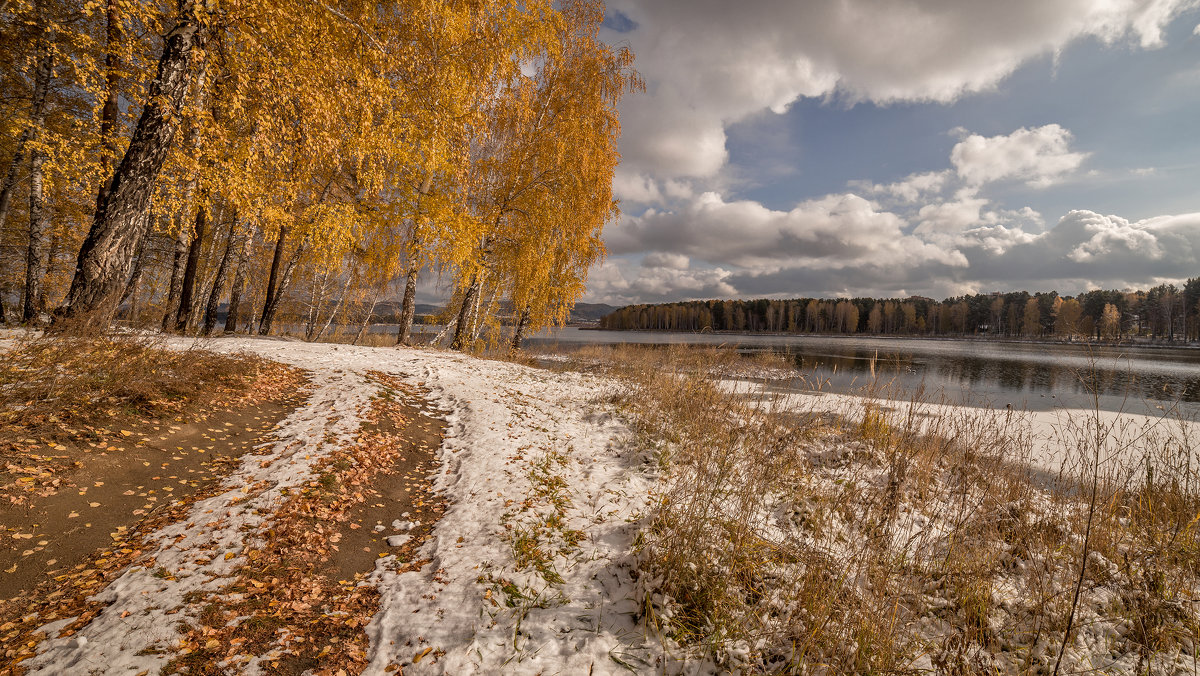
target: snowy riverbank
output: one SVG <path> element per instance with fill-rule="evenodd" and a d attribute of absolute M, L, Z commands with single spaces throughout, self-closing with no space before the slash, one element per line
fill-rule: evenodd
<path fill-rule="evenodd" d="M 237 336 L 201 342 L 167 338 L 168 346 L 255 354 L 309 371 L 312 394 L 276 430 L 277 442 L 242 461 L 218 494 L 195 504 L 187 517 L 152 534 L 143 556 L 95 597 L 108 605 L 72 635 L 56 635 L 72 618 L 43 627 L 49 636 L 26 665 L 35 673 L 156 673 L 187 649 L 178 627 L 203 625 L 206 599 L 225 598 L 289 494 L 311 485 L 322 462 L 354 442 L 374 398 L 385 395 L 377 373 L 427 393 L 421 412 L 447 422 L 431 479 L 447 506 L 412 562 L 384 552 L 362 583 L 378 591 L 378 608 L 365 618 L 364 673 L 715 673 L 727 670 L 769 671 L 814 664 L 934 671 L 956 665 L 1001 670 L 1053 665 L 1059 646 L 1068 668 L 1139 669 L 1148 653 L 1158 674 L 1189 664 L 1195 609 L 1177 602 L 1197 587 L 1179 548 L 1155 549 L 1160 525 L 1190 510 L 1193 494 L 1170 488 L 1144 494 L 1175 499 L 1180 509 L 1139 514 L 1137 501 L 1094 517 L 1101 545 L 1086 543 L 1092 517 L 1075 495 L 1049 490 L 1009 461 L 1028 461 L 1047 477 L 1072 458 L 1070 447 L 1087 428 L 1087 411 L 997 412 L 824 393 L 778 392 L 763 387 L 772 363 L 746 365 L 735 355 L 667 355 L 632 351 L 573 365 L 595 373 L 538 368 L 427 349 L 357 347 Z M 1104 463 L 1128 463 L 1141 448 L 1173 448 L 1152 436 L 1167 423 L 1154 417 L 1100 413 Z M 289 627 L 267 652 L 244 652 L 214 666 L 232 673 L 264 673 L 298 640 Z M 1147 574 L 1170 574 L 1169 592 L 1139 586 Z M 1086 572 L 1077 610 L 1067 602 L 1082 560 Z M 381 523 L 403 523 L 408 513 L 390 514 Z M 1176 541 L 1196 540 L 1188 524 Z M 1151 616 L 1157 624 L 1150 639 L 1143 626 Z M 1067 612 L 1081 624 L 1066 631 Z"/>

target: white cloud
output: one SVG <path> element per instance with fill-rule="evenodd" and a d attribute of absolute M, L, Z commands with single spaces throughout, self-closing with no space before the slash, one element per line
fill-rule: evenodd
<path fill-rule="evenodd" d="M 640 216 L 623 218 L 621 223 L 608 232 L 608 245 L 615 254 L 643 251 L 672 252 L 720 265 L 769 268 L 800 264 L 818 268 L 836 267 L 868 257 L 887 257 L 907 260 L 933 258 L 956 264 L 960 262 L 954 254 L 933 247 L 903 233 L 904 221 L 896 214 L 879 210 L 875 203 L 853 194 L 837 194 L 799 204 L 790 211 L 771 210 L 756 202 L 745 200 L 728 202 L 718 193 L 708 192 L 672 211 L 648 211 Z"/>
<path fill-rule="evenodd" d="M 1162 282 L 1178 282 L 1195 274 L 1195 261 L 1200 254 L 1200 212 L 1135 221 L 1088 211 L 1072 211 L 1044 232 L 1040 215 L 1028 208 L 1019 210 L 983 209 L 980 222 L 965 225 L 959 232 L 933 231 L 903 235 L 887 225 L 878 229 L 880 236 L 871 245 L 845 247 L 817 258 L 806 256 L 803 239 L 780 234 L 774 241 L 767 235 L 798 216 L 709 198 L 709 207 L 743 214 L 759 212 L 762 222 L 741 232 L 776 243 L 790 239 L 792 245 L 770 261 L 762 258 L 758 243 L 722 256 L 722 248 L 690 257 L 681 250 L 699 251 L 701 239 L 680 240 L 674 252 L 665 233 L 657 233 L 651 246 L 663 249 L 642 257 L 639 266 L 631 263 L 638 255 L 616 256 L 630 267 L 624 275 L 611 260 L 598 270 L 589 286 L 589 299 L 615 303 L 654 302 L 696 298 L 834 296 L 845 295 L 901 296 L 914 293 L 938 298 L 982 290 L 1057 290 L 1068 295 L 1092 288 L 1148 287 Z M 834 195 L 804 204 L 803 217 L 832 223 L 859 208 L 858 218 L 901 226 L 903 217 L 861 206 L 867 201 L 852 195 Z M 683 220 L 665 211 L 640 224 L 670 229 Z M 820 241 L 820 229 L 809 239 Z"/>
<path fill-rule="evenodd" d="M 871 194 L 892 197 L 903 203 L 913 203 L 929 195 L 941 192 L 951 174 L 949 170 L 911 174 L 900 181 L 888 184 L 881 185 L 868 182 L 852 182 L 852 187 L 858 187 Z"/>
<path fill-rule="evenodd" d="M 957 174 L 969 184 L 977 186 L 996 181 L 1009 180 L 1020 180 L 1032 187 L 1046 187 L 1060 181 L 1080 166 L 1089 154 L 1069 151 L 1071 133 L 1056 123 L 1034 128 L 1022 128 L 1006 136 L 985 137 L 975 134 L 968 135 L 952 148 L 951 159 Z"/>
<path fill-rule="evenodd" d="M 619 166 L 613 177 L 613 189 L 614 197 L 622 201 L 643 204 L 653 204 L 662 202 L 662 195 L 655 180 L 644 174 L 628 172 Z"/>
<path fill-rule="evenodd" d="M 664 267 L 656 267 L 651 256 L 647 256 L 639 267 L 623 270 L 619 262 L 607 261 L 591 273 L 585 301 L 619 304 L 672 301 L 689 299 L 736 297 L 738 291 L 726 281 L 733 274 L 726 269 L 706 267 L 691 268 L 686 263 L 678 268 L 678 259 L 664 258 L 667 263 Z"/>
<path fill-rule="evenodd" d="M 622 160 L 636 171 L 648 171 L 662 178 L 674 176 L 713 177 L 725 163 L 725 126 L 765 109 L 780 112 L 800 97 L 841 97 L 847 100 L 886 103 L 902 101 L 953 101 L 964 94 L 991 89 L 1029 59 L 1058 52 L 1072 42 L 1089 36 L 1108 43 L 1129 39 L 1145 49 L 1161 46 L 1163 27 L 1196 0 L 1010 0 L 1006 2 L 947 2 L 936 0 L 881 3 L 874 0 L 842 0 L 838 2 L 743 2 L 732 5 L 725 0 L 613 0 L 608 4 L 637 22 L 637 29 L 611 38 L 628 41 L 637 55 L 637 67 L 648 81 L 648 94 L 629 96 L 622 105 Z"/>
<path fill-rule="evenodd" d="M 689 267 L 690 260 L 686 255 L 661 252 L 653 252 L 645 256 L 641 264 L 643 268 L 661 268 L 675 270 L 687 270 Z"/>
<path fill-rule="evenodd" d="M 1124 219 L 1096 214 L 1086 214 L 1081 217 L 1085 231 L 1092 233 L 1092 237 L 1086 241 L 1082 242 L 1068 253 L 1067 257 L 1076 262 L 1088 262 L 1111 256 L 1117 253 L 1138 255 L 1151 260 L 1158 260 L 1162 258 L 1163 252 L 1154 234 L 1143 227 L 1136 227 Z"/>
<path fill-rule="evenodd" d="M 593 274 L 587 298 L 612 303 L 653 302 L 696 298 L 775 296 L 905 295 L 912 292 L 937 297 L 983 290 L 1056 288 L 1065 294 L 1098 287 L 1146 286 L 1193 275 L 1200 252 L 1200 213 L 1133 221 L 1089 211 L 1072 211 L 1048 229 L 1042 215 L 1033 208 L 1007 209 L 982 194 L 995 181 L 1020 181 L 1033 185 L 1050 185 L 1077 170 L 1088 154 L 1070 150 L 1070 131 L 1055 124 L 988 138 L 956 129 L 961 138 L 948 157 L 952 169 L 912 174 L 892 184 L 857 182 L 850 184 L 879 202 L 848 191 L 808 200 L 782 211 L 751 200 L 728 199 L 718 191 L 695 192 L 690 182 L 636 176 L 623 182 L 623 191 L 657 202 L 638 216 L 626 214 L 605 236 L 615 257 Z"/>

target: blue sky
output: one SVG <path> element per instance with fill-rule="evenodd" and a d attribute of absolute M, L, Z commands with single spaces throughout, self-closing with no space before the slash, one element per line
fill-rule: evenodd
<path fill-rule="evenodd" d="M 607 40 L 631 45 L 648 88 L 623 102 L 622 162 L 614 186 L 625 214 L 605 232 L 611 258 L 592 272 L 587 300 L 618 304 L 714 297 L 904 295 L 944 296 L 977 291 L 1144 287 L 1200 274 L 1200 12 L 1194 0 L 1149 2 L 1072 0 L 991 2 L 723 2 L 719 0 L 610 1 Z"/>

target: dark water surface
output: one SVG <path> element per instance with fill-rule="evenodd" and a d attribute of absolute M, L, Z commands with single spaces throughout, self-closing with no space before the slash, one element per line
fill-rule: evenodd
<path fill-rule="evenodd" d="M 746 353 L 772 351 L 787 354 L 809 381 L 821 380 L 824 390 L 851 392 L 872 382 L 872 362 L 877 381 L 911 391 L 923 386 L 928 393 L 943 395 L 953 403 L 1047 410 L 1056 407 L 1091 407 L 1091 387 L 1098 389 L 1101 408 L 1141 413 L 1159 411 L 1176 403 L 1192 415 L 1200 413 L 1200 349 L 1148 347 L 1112 347 L 1077 344 L 1020 343 L 962 340 L 810 336 L 701 334 L 585 330 L 569 327 L 541 333 L 527 340 L 527 345 L 568 351 L 584 344 L 684 344 L 723 347 Z"/>

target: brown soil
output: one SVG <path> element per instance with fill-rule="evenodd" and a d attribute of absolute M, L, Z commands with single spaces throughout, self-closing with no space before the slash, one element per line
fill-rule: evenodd
<path fill-rule="evenodd" d="M 237 457 L 273 439 L 273 430 L 308 397 L 302 372 L 288 367 L 265 364 L 241 393 L 222 392 L 220 397 L 186 405 L 172 417 L 155 420 L 126 415 L 113 418 L 110 425 L 90 426 L 81 434 L 58 435 L 38 446 L 32 438 L 29 448 L 54 454 L 46 464 L 55 470 L 38 477 L 39 489 L 8 497 L 7 504 L 0 504 L 0 654 L 15 662 L 29 655 L 38 638 L 28 632 L 46 621 L 76 615 L 85 623 L 99 608 L 85 600 L 142 553 L 142 536 L 182 516 L 191 501 L 219 492 L 219 483 L 237 467 Z"/>
<path fill-rule="evenodd" d="M 395 553 L 401 562 L 410 561 L 417 546 L 425 540 L 442 511 L 441 501 L 433 495 L 429 475 L 436 467 L 436 454 L 446 430 L 445 420 L 430 416 L 422 399 L 416 393 L 401 391 L 396 400 L 399 416 L 382 416 L 374 424 L 378 432 L 400 438 L 400 454 L 393 467 L 375 477 L 364 501 L 350 510 L 348 521 L 344 523 L 338 548 L 322 567 L 322 572 L 335 580 L 349 581 L 374 570 L 376 558 Z M 388 545 L 388 537 L 409 535 L 405 542 L 396 546 Z M 418 524 L 410 529 L 405 525 L 411 522 Z M 392 525 L 397 521 L 401 522 L 398 528 Z"/>
<path fill-rule="evenodd" d="M 0 505 L 0 600 L 27 593 L 48 577 L 63 574 L 118 538 L 113 535 L 135 530 L 139 522 L 166 508 L 191 499 L 201 488 L 225 476 L 241 454 L 269 440 L 271 431 L 304 400 L 302 394 L 292 394 L 237 408 L 155 424 L 132 425 L 112 432 L 125 439 L 125 443 L 111 445 L 81 441 L 65 443 L 66 451 L 56 451 L 77 466 L 61 478 L 70 485 L 49 496 L 32 499 L 28 505 Z"/>
<path fill-rule="evenodd" d="M 356 582 L 375 569 L 378 558 L 394 553 L 403 570 L 423 565 L 411 558 L 445 510 L 444 500 L 433 492 L 431 478 L 446 423 L 430 414 L 427 391 L 384 374 L 372 373 L 380 387 L 354 443 L 341 447 L 321 461 L 308 484 L 293 494 L 264 528 L 262 550 L 246 552 L 254 563 L 241 569 L 237 578 L 219 592 L 194 601 L 205 606 L 200 627 L 192 627 L 181 641 L 188 650 L 168 663 L 163 673 L 205 673 L 204 664 L 225 663 L 236 669 L 249 656 L 280 650 L 280 656 L 262 665 L 272 673 L 293 675 L 355 673 L 366 665 L 367 638 L 363 628 L 378 610 L 378 591 Z M 410 536 L 404 543 L 389 547 L 387 537 L 402 534 Z M 392 521 L 419 522 L 413 529 L 392 527 Z"/>

